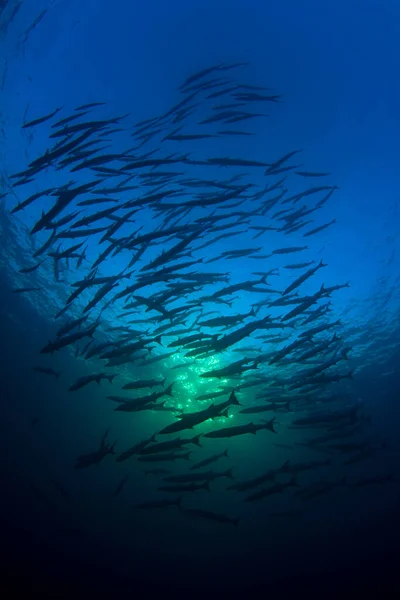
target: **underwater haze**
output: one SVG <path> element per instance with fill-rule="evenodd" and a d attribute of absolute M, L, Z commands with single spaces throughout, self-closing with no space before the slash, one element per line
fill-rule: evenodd
<path fill-rule="evenodd" d="M 0 193 L 1 503 L 2 587 L 9 597 L 124 597 L 134 593 L 219 596 L 243 593 L 285 597 L 314 592 L 329 597 L 396 591 L 400 487 L 400 269 L 399 133 L 400 129 L 400 5 L 393 0 L 213 1 L 2 0 L 0 6 L 1 71 L 0 140 Z"/>

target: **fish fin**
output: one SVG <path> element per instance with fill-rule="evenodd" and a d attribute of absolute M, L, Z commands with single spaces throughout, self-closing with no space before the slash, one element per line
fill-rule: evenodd
<path fill-rule="evenodd" d="M 226 472 L 225 474 L 228 478 L 233 479 L 234 479 L 233 473 L 232 472 L 232 468 L 229 468 Z"/>
<path fill-rule="evenodd" d="M 199 446 L 201 447 L 200 440 L 200 438 L 202 434 L 200 434 L 196 435 L 192 440 L 192 443 L 194 443 Z"/>
<path fill-rule="evenodd" d="M 231 403 L 236 405 L 240 405 L 240 404 L 236 396 L 235 391 L 234 389 L 233 389 L 230 395 L 229 399 Z"/>
<path fill-rule="evenodd" d="M 277 433 L 274 427 L 275 422 L 276 418 L 274 416 L 272 419 L 268 421 L 268 428 L 271 432 L 276 433 Z"/>

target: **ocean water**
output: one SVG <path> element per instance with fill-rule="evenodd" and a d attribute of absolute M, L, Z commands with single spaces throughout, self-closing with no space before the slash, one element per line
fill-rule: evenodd
<path fill-rule="evenodd" d="M 1 67 L 0 144 L 1 542 L 3 587 L 9 597 L 125 596 L 136 592 L 204 595 L 318 593 L 328 597 L 366 593 L 395 594 L 398 545 L 400 387 L 399 201 L 398 138 L 400 127 L 400 10 L 396 1 L 258 1 L 128 2 L 3 0 L 0 4 Z"/>

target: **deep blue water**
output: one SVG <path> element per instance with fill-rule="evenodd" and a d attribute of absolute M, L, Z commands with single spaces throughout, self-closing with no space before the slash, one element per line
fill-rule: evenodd
<path fill-rule="evenodd" d="M 314 592 L 329 597 L 395 592 L 398 559 L 400 338 L 398 137 L 400 126 L 400 7 L 393 1 L 299 1 L 130 2 L 0 1 L 2 57 L 0 123 L 0 179 L 1 517 L 2 585 L 28 597 L 117 596 L 147 592 L 217 596 L 249 592 L 285 596 Z M 190 459 L 146 464 L 139 453 L 125 461 L 115 460 L 130 447 L 158 432 L 156 443 L 200 434 L 200 444 L 184 444 Z M 210 490 L 162 492 L 163 477 L 195 474 L 194 463 L 225 451 L 229 453 L 204 468 L 229 473 L 209 482 Z M 172 435 L 158 433 L 182 416 L 228 400 L 233 389 L 241 405 Z M 93 342 L 89 336 L 51 353 L 40 352 L 59 339 L 58 328 L 84 315 L 88 318 L 75 332 L 96 324 Z M 74 284 L 90 276 L 110 278 L 122 273 L 105 297 L 85 312 L 100 286 L 89 286 L 69 305 Z M 273 417 L 275 428 L 218 440 L 206 435 L 214 430 L 254 423 L 260 426 Z M 66 239 L 77 221 L 114 205 L 115 212 L 75 229 L 103 227 L 103 232 Z M 172 396 L 160 396 L 141 411 L 121 412 L 122 402 L 158 392 L 173 383 Z M 81 193 L 50 220 L 45 217 L 63 192 L 92 181 L 95 188 Z M 76 469 L 78 457 L 96 452 L 104 433 L 113 453 L 85 469 Z M 122 364 L 106 365 L 105 350 L 90 358 L 86 355 L 99 342 L 109 342 L 108 351 L 127 359 Z M 69 391 L 78 378 L 101 373 L 116 377 Z M 225 347 L 223 337 L 259 319 L 262 323 Z M 136 505 L 181 496 L 177 506 L 143 510 Z M 171 266 L 169 276 L 123 294 L 147 273 L 155 277 Z M 215 378 L 202 375 L 244 359 L 236 373 Z M 77 106 L 100 102 L 65 128 L 55 122 L 77 114 Z M 233 326 L 208 327 L 200 321 L 243 315 Z M 227 489 L 276 469 L 276 474 L 241 491 Z M 122 385 L 150 378 L 164 383 L 127 392 Z M 74 165 L 106 154 L 115 156 L 73 172 Z M 117 244 L 95 272 L 92 266 L 110 243 Z M 268 411 L 243 415 L 238 411 L 268 403 Z M 114 203 L 78 204 L 94 197 L 113 198 Z M 115 232 L 109 229 L 133 207 L 132 215 Z M 18 211 L 17 205 L 44 190 L 50 190 Z M 237 111 L 234 115 L 203 123 L 222 111 Z M 83 133 L 89 134 L 72 149 L 62 148 Z M 83 242 L 71 258 L 56 256 Z M 86 123 L 124 116 L 117 124 Z M 237 290 L 218 297 L 223 287 L 237 284 Z M 53 222 L 70 215 L 72 220 L 53 229 Z M 45 252 L 37 254 L 54 230 L 54 238 Z M 167 468 L 168 474 L 144 474 L 153 468 Z M 286 291 L 298 276 L 308 273 L 303 282 Z M 119 352 L 130 342 L 139 343 L 131 352 Z M 33 369 L 37 366 L 60 373 L 59 377 Z M 52 118 L 26 126 L 60 108 Z M 264 489 L 263 499 L 245 498 Z M 184 90 L 178 86 L 195 74 Z M 244 289 L 250 280 L 257 290 Z"/>

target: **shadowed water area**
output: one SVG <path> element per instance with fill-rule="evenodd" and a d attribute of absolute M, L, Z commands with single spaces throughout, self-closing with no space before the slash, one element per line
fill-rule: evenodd
<path fill-rule="evenodd" d="M 357 4 L 283 1 L 279 6 L 258 2 L 150 2 L 146 7 L 120 0 L 111 8 L 106 2 L 0 2 L 0 34 L 5 58 L 0 75 L 2 102 L 0 117 L 0 179 L 1 507 L 4 585 L 51 597 L 121 595 L 140 593 L 209 594 L 256 593 L 288 595 L 315 591 L 328 597 L 395 590 L 399 493 L 399 218 L 397 148 L 399 85 L 393 76 L 399 66 L 398 7 L 392 2 Z"/>

